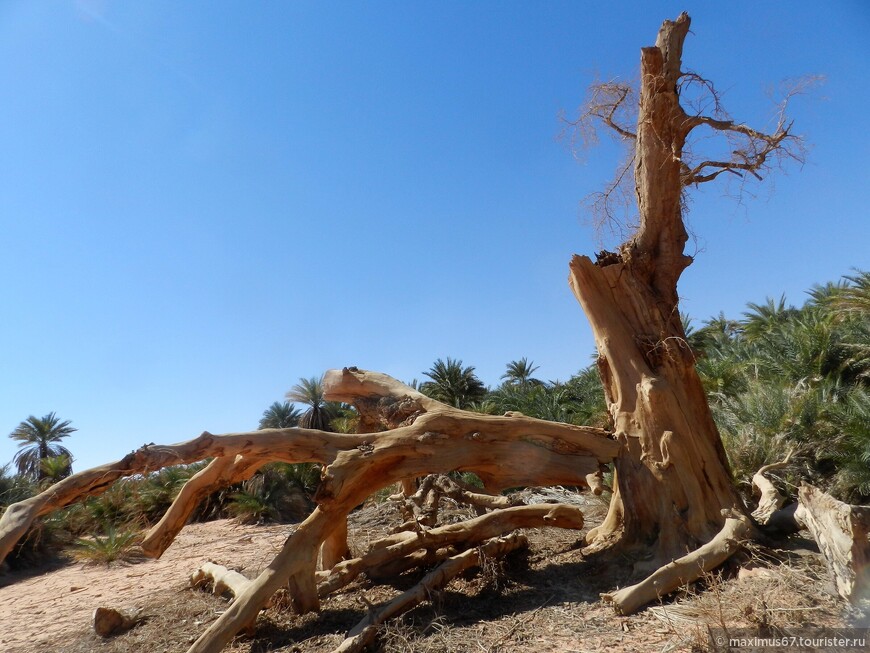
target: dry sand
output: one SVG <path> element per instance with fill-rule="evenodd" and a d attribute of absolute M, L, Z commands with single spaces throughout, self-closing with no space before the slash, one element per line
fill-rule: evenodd
<path fill-rule="evenodd" d="M 148 560 L 136 564 L 88 565 L 79 563 L 39 574 L 19 572 L 0 577 L 0 651 L 7 653 L 58 650 L 58 643 L 88 628 L 94 609 L 101 606 L 123 609 L 145 607 L 152 596 L 172 588 L 183 590 L 191 573 L 202 563 L 211 560 L 230 567 L 264 567 L 269 563 L 292 529 L 289 525 L 243 526 L 229 520 L 187 525 L 159 560 Z"/>

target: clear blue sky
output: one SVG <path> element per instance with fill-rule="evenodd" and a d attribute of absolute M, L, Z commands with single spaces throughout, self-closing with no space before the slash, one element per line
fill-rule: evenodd
<path fill-rule="evenodd" d="M 793 167 L 740 206 L 712 185 L 695 195 L 689 220 L 702 248 L 680 287 L 684 309 L 699 320 L 720 312 L 737 317 L 748 302 L 784 293 L 797 305 L 811 286 L 870 265 L 867 219 L 870 4 L 863 2 L 459 2 L 147 2 L 6 0 L 0 4 L 0 297 L 0 465 L 12 459 L 16 444 L 5 437 L 25 417 L 55 411 L 80 429 L 68 442 L 79 470 L 116 459 L 143 443 L 184 441 L 207 429 L 216 433 L 255 428 L 262 411 L 301 378 L 347 364 L 383 371 L 405 380 L 419 378 L 437 357 L 459 357 L 493 385 L 509 360 L 527 356 L 540 365 L 538 377 L 562 380 L 590 362 L 592 333 L 565 282 L 572 253 L 592 253 L 598 245 L 580 210 L 580 200 L 603 183 L 617 163 L 609 146 L 591 151 L 581 164 L 558 139 L 560 110 L 574 111 L 594 77 L 635 76 L 641 47 L 653 43 L 660 23 L 686 9 L 694 19 L 684 58 L 686 66 L 716 81 L 733 116 L 763 126 L 771 110 L 764 89 L 785 78 L 821 72 L 829 79 L 818 97 L 794 105 L 796 128 L 814 147 L 803 170 Z"/>

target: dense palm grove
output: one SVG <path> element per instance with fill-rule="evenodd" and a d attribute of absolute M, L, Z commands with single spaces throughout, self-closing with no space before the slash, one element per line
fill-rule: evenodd
<path fill-rule="evenodd" d="M 779 480 L 786 486 L 809 480 L 852 504 L 870 502 L 870 273 L 858 272 L 837 283 L 813 288 L 802 308 L 787 305 L 785 298 L 750 305 L 738 320 L 720 314 L 695 329 L 686 317 L 686 346 L 692 349 L 737 481 L 748 491 L 748 478 L 762 465 L 791 457 Z M 546 381 L 534 377 L 538 368 L 527 357 L 509 362 L 498 386 L 489 389 L 476 375 L 474 367 L 448 357 L 436 361 L 424 374 L 426 381 L 409 383 L 431 397 L 460 408 L 492 414 L 514 411 L 548 420 L 607 427 L 609 423 L 602 387 L 594 364 L 565 381 Z M 163 469 L 146 477 L 133 477 L 118 482 L 108 491 L 57 513 L 37 526 L 11 559 L 12 565 L 44 552 L 47 544 L 74 543 L 83 557 L 109 558 L 121 547 L 135 543 L 135 533 L 157 521 L 186 480 L 205 465 L 201 464 Z M 275 464 L 266 465 L 252 479 L 214 493 L 197 511 L 198 520 L 230 515 L 246 522 L 301 519 L 312 507 L 311 497 L 320 476 L 315 464 Z M 41 418 L 30 416 L 9 435 L 21 448 L 10 465 L 0 469 L 0 508 L 23 499 L 72 473 L 72 453 L 59 442 L 77 430 L 51 413 Z M 259 429 L 301 427 L 354 433 L 357 419 L 351 407 L 324 400 L 320 378 L 301 378 L 282 401 L 268 406 L 259 422 Z"/>

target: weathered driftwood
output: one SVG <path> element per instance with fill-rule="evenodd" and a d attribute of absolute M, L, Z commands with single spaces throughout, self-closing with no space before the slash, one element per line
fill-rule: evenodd
<path fill-rule="evenodd" d="M 225 566 L 210 562 L 205 562 L 191 575 L 190 582 L 191 587 L 200 588 L 211 586 L 214 596 L 221 596 L 228 594 L 234 598 L 247 588 L 251 581 L 239 572 L 229 569 Z"/>
<path fill-rule="evenodd" d="M 789 451 L 785 458 L 781 461 L 763 466 L 752 476 L 752 484 L 759 494 L 758 506 L 751 514 L 761 526 L 769 523 L 774 514 L 782 508 L 785 502 L 786 498 L 767 477 L 766 474 L 776 469 L 783 468 L 789 464 L 793 452 Z"/>
<path fill-rule="evenodd" d="M 870 592 L 870 525 L 870 506 L 852 506 L 839 501 L 826 493 L 810 485 L 803 485 L 798 490 L 799 503 L 796 518 L 807 527 L 823 553 L 837 593 L 845 599 L 852 601 L 867 597 Z"/>
<path fill-rule="evenodd" d="M 121 611 L 113 608 L 99 607 L 95 609 L 92 618 L 92 626 L 95 632 L 100 636 L 106 638 L 115 636 L 129 630 L 139 624 L 143 619 L 139 610 L 125 611 Z"/>
<path fill-rule="evenodd" d="M 518 534 L 491 540 L 476 549 L 469 550 L 448 559 L 411 589 L 403 593 L 379 609 L 373 610 L 349 632 L 346 639 L 333 653 L 355 653 L 361 651 L 375 639 L 379 626 L 389 619 L 396 617 L 428 599 L 434 591 L 444 587 L 454 578 L 467 569 L 483 564 L 484 559 L 502 556 L 527 545 L 526 537 Z"/>
<path fill-rule="evenodd" d="M 368 552 L 361 557 L 339 563 L 331 571 L 318 573 L 318 593 L 323 597 L 347 585 L 361 574 L 377 570 L 415 554 L 421 550 L 432 552 L 449 547 L 464 548 L 476 546 L 486 540 L 522 528 L 554 527 L 579 530 L 584 526 L 583 514 L 578 507 L 559 504 L 540 504 L 512 507 L 488 513 L 470 520 L 418 532 L 402 532 L 374 542 Z M 403 565 L 400 561 L 396 569 L 409 568 L 415 563 Z"/>
<path fill-rule="evenodd" d="M 752 526 L 748 518 L 739 514 L 733 514 L 725 520 L 725 526 L 711 541 L 688 554 L 665 565 L 639 583 L 601 596 L 604 600 L 613 604 L 618 613 L 625 615 L 632 614 L 642 607 L 665 596 L 673 591 L 694 581 L 717 567 L 730 557 L 752 534 Z"/>

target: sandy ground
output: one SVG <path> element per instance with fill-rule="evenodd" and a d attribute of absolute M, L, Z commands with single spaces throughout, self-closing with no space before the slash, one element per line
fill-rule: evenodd
<path fill-rule="evenodd" d="M 171 588 L 181 590 L 187 586 L 187 578 L 201 563 L 211 560 L 230 567 L 263 568 L 270 562 L 291 531 L 289 525 L 243 526 L 229 520 L 188 525 L 159 560 L 148 560 L 135 564 L 89 565 L 78 563 L 36 575 L 22 572 L 0 576 L 0 651 L 7 653 L 58 650 L 57 645 L 72 634 L 88 628 L 94 609 L 101 606 L 124 609 L 146 607 L 150 598 Z"/>

